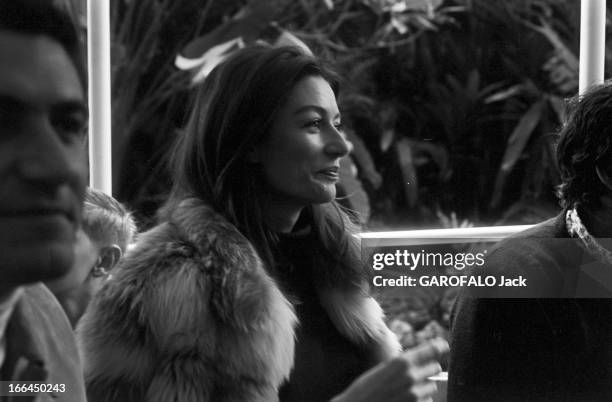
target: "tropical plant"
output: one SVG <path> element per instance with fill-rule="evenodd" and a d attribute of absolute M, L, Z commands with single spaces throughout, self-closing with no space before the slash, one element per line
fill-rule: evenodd
<path fill-rule="evenodd" d="M 270 40 L 269 26 L 275 27 L 273 38 L 292 36 L 335 63 L 346 77 L 341 103 L 347 105 L 348 126 L 353 129 L 355 148 L 351 162 L 357 167 L 359 180 L 346 181 L 353 203 L 379 221 L 423 225 L 435 223 L 437 211 L 453 212 L 474 222 L 496 222 L 514 203 L 554 205 L 554 186 L 558 181 L 555 170 L 553 133 L 562 119 L 564 98 L 576 93 L 579 0 L 517 0 L 498 2 L 483 0 L 264 0 L 234 1 L 158 0 L 142 1 L 113 0 L 113 129 L 118 197 L 150 216 L 169 186 L 163 162 L 168 148 L 183 121 L 189 100 L 193 75 L 175 68 L 176 54 L 198 56 L 238 37 L 247 44 L 262 39 Z M 216 63 L 230 47 L 220 48 L 206 56 Z"/>
<path fill-rule="evenodd" d="M 430 210 L 438 206 L 445 210 L 455 210 L 475 221 L 494 221 L 515 202 L 548 202 L 554 210 L 554 185 L 558 183 L 553 152 L 555 137 L 551 135 L 560 123 L 563 111 L 563 98 L 576 92 L 576 53 L 578 26 L 578 2 L 519 0 L 508 2 L 475 1 L 455 1 L 467 10 L 456 17 L 457 23 L 446 25 L 436 33 L 423 35 L 415 43 L 415 49 L 407 49 L 392 56 L 385 56 L 384 65 L 394 66 L 410 56 L 414 59 L 412 68 L 390 72 L 380 86 L 405 109 L 397 123 L 397 128 L 403 136 L 435 142 L 446 148 L 450 157 L 452 179 L 428 184 L 421 181 L 420 185 L 441 188 L 438 194 L 428 200 Z"/>

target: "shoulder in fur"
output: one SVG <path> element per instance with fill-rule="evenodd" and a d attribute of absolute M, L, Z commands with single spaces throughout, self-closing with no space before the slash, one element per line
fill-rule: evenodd
<path fill-rule="evenodd" d="M 113 278 L 98 293 L 79 325 L 79 341 L 84 360 L 86 380 L 107 388 L 117 378 L 123 383 L 133 381 L 142 389 L 161 383 L 171 382 L 176 378 L 186 389 L 179 395 L 196 400 L 209 400 L 203 397 L 213 390 L 232 389 L 248 389 L 238 399 L 258 400 L 257 395 L 273 395 L 276 388 L 288 375 L 293 362 L 295 316 L 292 307 L 266 272 L 260 259 L 250 243 L 226 220 L 207 206 L 196 200 L 186 200 L 173 212 L 168 220 L 140 236 L 136 247 L 128 253 L 117 268 Z M 246 380 L 244 387 L 229 386 L 239 379 Z M 173 392 L 180 386 L 162 385 L 163 389 Z M 162 374 L 158 372 L 167 363 L 166 369 L 177 372 Z M 190 375 L 204 379 L 189 382 Z M 173 397 L 179 394 L 166 394 L 158 390 L 158 394 Z"/>
<path fill-rule="evenodd" d="M 234 226 L 205 204 L 195 199 L 187 199 L 172 213 L 169 220 L 142 235 L 136 247 L 125 257 L 116 273 L 132 284 L 141 286 L 143 291 L 160 279 L 168 279 L 173 276 L 177 294 L 181 293 L 181 283 L 190 280 L 199 281 L 198 277 L 206 278 L 206 283 L 201 284 L 210 290 L 210 307 L 217 318 L 231 325 L 247 329 L 258 322 L 260 314 L 265 314 L 266 308 L 257 303 L 246 305 L 239 303 L 246 295 L 258 300 L 255 294 L 244 294 L 246 286 L 249 282 L 258 282 L 268 276 L 258 255 L 250 243 Z"/>

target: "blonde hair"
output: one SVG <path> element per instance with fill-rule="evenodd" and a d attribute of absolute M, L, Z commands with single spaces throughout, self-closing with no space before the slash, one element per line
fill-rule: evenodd
<path fill-rule="evenodd" d="M 122 252 L 126 251 L 128 245 L 133 242 L 137 231 L 137 227 L 132 215 L 122 204 L 111 196 L 99 190 L 92 188 L 88 188 L 86 192 L 83 213 L 83 218 L 82 227 L 84 231 L 92 240 L 101 245 L 106 245 L 115 244 L 121 248 Z"/>

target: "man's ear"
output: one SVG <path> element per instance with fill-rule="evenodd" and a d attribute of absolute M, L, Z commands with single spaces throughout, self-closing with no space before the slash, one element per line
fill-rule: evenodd
<path fill-rule="evenodd" d="M 113 244 L 109 246 L 105 246 L 100 249 L 100 253 L 97 266 L 98 268 L 102 268 L 108 272 L 117 264 L 120 259 L 122 255 L 122 250 L 117 244 Z"/>

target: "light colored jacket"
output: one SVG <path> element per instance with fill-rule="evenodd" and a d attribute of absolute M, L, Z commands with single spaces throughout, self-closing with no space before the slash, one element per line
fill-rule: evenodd
<path fill-rule="evenodd" d="M 46 389 L 51 392 L 30 396 L 0 397 L 0 401 L 28 401 L 45 402 L 49 401 L 64 402 L 82 402 L 86 401 L 83 376 L 73 332 L 68 319 L 53 295 L 41 282 L 26 286 L 9 320 L 5 334 L 6 356 L 0 370 L 0 380 L 14 382 L 34 381 L 48 384 Z"/>

